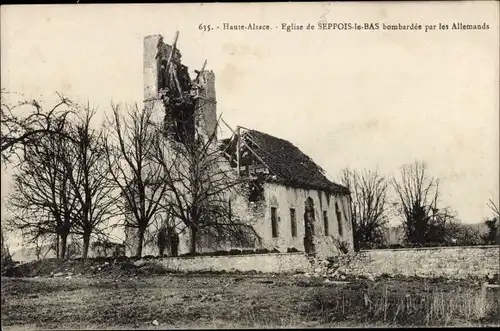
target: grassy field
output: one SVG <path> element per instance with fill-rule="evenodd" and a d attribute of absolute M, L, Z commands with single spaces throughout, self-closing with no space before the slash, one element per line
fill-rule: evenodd
<path fill-rule="evenodd" d="M 149 276 L 105 275 L 90 276 L 22 278 L 2 277 L 2 330 L 13 330 L 43 328 L 74 329 L 90 328 L 109 329 L 131 328 L 152 329 L 179 328 L 224 328 L 331 327 L 394 326 L 499 326 L 498 289 L 483 289 L 480 283 L 463 282 L 385 279 L 376 281 L 362 280 L 352 280 L 348 282 L 326 282 L 301 276 L 243 275 L 190 275 L 170 274 Z"/>

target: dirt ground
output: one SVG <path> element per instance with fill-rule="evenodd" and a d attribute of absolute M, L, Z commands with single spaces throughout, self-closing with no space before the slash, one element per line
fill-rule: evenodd
<path fill-rule="evenodd" d="M 482 292 L 481 285 L 475 284 L 388 279 L 375 281 L 363 280 L 352 280 L 348 282 L 332 282 L 304 277 L 303 275 L 287 276 L 259 275 L 195 275 L 171 274 L 148 276 L 112 276 L 105 275 L 98 276 L 36 277 L 25 278 L 2 277 L 2 329 L 9 330 L 42 328 L 73 329 L 112 329 L 139 328 L 144 329 L 189 328 L 241 328 L 312 327 L 446 325 L 464 325 L 469 326 L 498 325 L 498 291 L 487 290 L 488 304 L 478 302 L 476 294 Z"/>

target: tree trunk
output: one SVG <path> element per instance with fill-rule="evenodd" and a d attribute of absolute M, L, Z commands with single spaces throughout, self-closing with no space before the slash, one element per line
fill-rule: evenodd
<path fill-rule="evenodd" d="M 141 228 L 139 228 L 138 233 L 138 243 L 136 252 L 136 256 L 138 257 L 142 257 L 143 246 L 144 240 L 145 230 Z"/>
<path fill-rule="evenodd" d="M 59 259 L 61 258 L 60 253 L 60 235 L 58 234 L 56 234 L 55 249 L 56 254 L 56 258 Z M 37 259 L 40 259 L 40 254 L 38 251 L 37 255 Z M 38 241 L 37 243 L 37 249 L 39 248 Z"/>
<path fill-rule="evenodd" d="M 59 246 L 59 258 L 63 260 L 67 257 L 67 242 L 68 234 L 62 234 L 60 235 Z"/>
<path fill-rule="evenodd" d="M 197 234 L 197 231 L 196 226 L 191 226 L 191 233 L 190 250 L 190 254 L 193 255 L 196 253 Z"/>
<path fill-rule="evenodd" d="M 90 243 L 90 234 L 84 234 L 83 237 L 83 245 L 82 258 L 85 260 L 87 260 L 89 251 Z"/>
<path fill-rule="evenodd" d="M 358 230 L 353 229 L 353 238 L 354 248 L 355 252 L 359 252 L 360 251 L 361 243 L 360 236 Z"/>
<path fill-rule="evenodd" d="M 3 267 L 6 264 L 11 262 L 11 258 L 9 250 L 5 241 L 4 240 L 3 231 L 1 234 L 1 263 Z"/>

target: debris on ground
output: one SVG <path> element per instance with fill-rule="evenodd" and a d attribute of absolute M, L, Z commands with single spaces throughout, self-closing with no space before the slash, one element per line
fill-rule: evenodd
<path fill-rule="evenodd" d="M 257 282 L 260 282 L 258 283 L 268 284 L 272 284 L 275 282 L 272 280 L 262 280 Z"/>

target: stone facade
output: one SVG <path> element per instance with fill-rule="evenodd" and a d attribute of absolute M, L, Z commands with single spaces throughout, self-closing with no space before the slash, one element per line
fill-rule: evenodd
<path fill-rule="evenodd" d="M 244 249 L 260 249 L 277 250 L 284 253 L 293 248 L 301 252 L 305 251 L 304 243 L 305 229 L 305 203 L 308 198 L 312 199 L 315 213 L 313 241 L 317 257 L 329 257 L 338 255 L 338 249 L 335 242 L 339 240 L 344 241 L 351 252 L 353 248 L 353 235 L 348 196 L 332 196 L 318 190 L 308 190 L 272 183 L 263 183 L 264 196 L 261 201 L 251 202 L 243 192 L 237 192 L 227 199 L 231 201 L 231 207 L 234 215 L 253 226 L 260 240 L 256 240 L 251 244 L 243 246 L 229 242 L 217 247 L 209 244 L 201 237 L 197 252 L 201 253 L 219 250 Z M 157 256 L 159 252 L 156 242 L 158 224 L 154 223 L 150 227 L 145 238 L 143 254 Z M 190 236 L 188 230 L 184 228 L 179 233 L 179 254 L 187 254 L 189 250 Z M 133 233 L 129 233 L 127 243 L 127 255 L 133 255 L 137 241 Z M 275 208 L 277 228 L 277 236 L 273 238 L 271 208 Z M 292 222 L 291 209 L 295 210 L 295 237 L 292 233 Z M 324 217 L 326 212 L 326 222 Z"/>
<path fill-rule="evenodd" d="M 308 198 L 312 198 L 314 209 L 314 226 L 313 241 L 317 255 L 324 257 L 335 256 L 338 252 L 333 238 L 341 239 L 347 242 L 349 249 L 353 251 L 353 237 L 349 201 L 347 196 L 332 196 L 319 190 L 309 190 L 271 183 L 264 183 L 264 200 L 260 202 L 248 202 L 250 212 L 254 214 L 256 231 L 262 236 L 263 247 L 277 249 L 281 252 L 286 252 L 288 248 L 294 248 L 300 251 L 304 251 L 305 222 L 305 203 Z M 273 237 L 271 208 L 275 208 L 277 220 L 277 236 Z M 292 213 L 294 213 L 296 225 L 292 227 Z M 294 234 L 292 228 L 296 229 Z"/>

